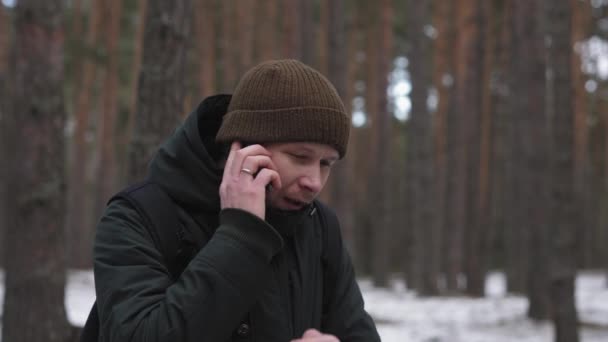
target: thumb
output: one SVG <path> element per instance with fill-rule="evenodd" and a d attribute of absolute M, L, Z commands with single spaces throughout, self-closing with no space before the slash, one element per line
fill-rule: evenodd
<path fill-rule="evenodd" d="M 318 337 L 322 336 L 322 333 L 315 329 L 309 329 L 304 333 L 303 338 Z"/>

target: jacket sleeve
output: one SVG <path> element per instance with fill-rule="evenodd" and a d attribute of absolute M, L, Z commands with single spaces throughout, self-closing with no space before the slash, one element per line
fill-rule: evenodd
<path fill-rule="evenodd" d="M 373 318 L 364 310 L 364 301 L 359 287 L 356 281 L 355 273 L 349 253 L 342 240 L 339 226 L 329 224 L 326 228 L 334 231 L 327 232 L 336 236 L 334 245 L 329 246 L 328 261 L 326 274 L 330 275 L 330 279 L 324 279 L 332 284 L 326 288 L 329 293 L 323 294 L 329 298 L 327 311 L 323 313 L 322 324 L 322 331 L 337 336 L 341 342 L 381 342 Z M 330 209 L 326 215 L 336 215 Z M 335 219 L 329 222 L 339 222 Z"/>
<path fill-rule="evenodd" d="M 192 260 L 175 283 L 172 282 L 170 274 L 163 262 L 163 257 L 156 248 L 138 213 L 124 201 L 114 201 L 108 207 L 98 226 L 94 246 L 94 270 L 97 300 L 100 320 L 100 341 L 109 342 L 128 341 L 137 342 L 186 341 L 199 342 L 227 340 L 266 285 L 265 280 L 271 277 L 271 259 L 282 247 L 282 240 L 279 234 L 264 221 L 249 213 L 235 209 L 225 209 L 220 214 L 220 225 L 210 240 Z"/>

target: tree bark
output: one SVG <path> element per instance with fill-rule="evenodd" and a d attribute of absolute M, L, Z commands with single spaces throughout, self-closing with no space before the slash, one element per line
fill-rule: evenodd
<path fill-rule="evenodd" d="M 460 25 L 463 29 L 460 42 L 459 58 L 464 68 L 460 70 L 458 79 L 462 81 L 457 88 L 459 94 L 458 98 L 462 101 L 458 107 L 463 123 L 464 148 L 467 149 L 466 180 L 466 204 L 464 236 L 466 288 L 468 294 L 474 296 L 483 296 L 485 275 L 484 262 L 485 258 L 483 244 L 485 232 L 480 223 L 479 200 L 480 144 L 481 115 L 483 74 L 484 48 L 482 43 L 484 39 L 482 27 L 483 19 L 481 0 L 464 0 L 461 6 Z"/>
<path fill-rule="evenodd" d="M 69 192 L 68 203 L 67 228 L 70 233 L 69 238 L 69 260 L 72 260 L 73 266 L 81 268 L 91 267 L 93 231 L 89 217 L 90 210 L 87 192 L 85 174 L 88 161 L 86 135 L 89 123 L 89 115 L 91 111 L 91 96 L 93 92 L 93 86 L 96 75 L 96 64 L 90 56 L 85 56 L 82 65 L 82 77 L 78 83 L 75 107 L 75 124 L 73 140 L 73 153 L 68 188 Z M 101 26 L 103 13 L 101 0 L 92 1 L 89 23 L 85 45 L 88 49 L 95 51 Z"/>
<path fill-rule="evenodd" d="M 547 97 L 548 113 L 551 120 L 551 155 L 552 159 L 551 170 L 552 181 L 551 198 L 551 222 L 553 226 L 551 258 L 551 293 L 556 342 L 579 342 L 577 311 L 575 307 L 575 289 L 577 234 L 575 222 L 575 197 L 574 170 L 573 103 L 571 97 L 571 56 L 572 50 L 570 37 L 572 18 L 572 6 L 568 1 L 557 2 L 545 0 L 543 11 L 546 28 L 546 37 L 550 43 L 546 45 L 548 85 Z"/>
<path fill-rule="evenodd" d="M 514 1 L 506 6 L 511 6 L 512 16 L 509 24 L 510 36 L 510 50 L 508 70 L 509 74 L 508 79 L 509 84 L 508 111 L 504 118 L 508 126 L 508 135 L 507 140 L 508 150 L 506 158 L 506 183 L 505 187 L 506 199 L 505 208 L 506 208 L 504 229 L 505 235 L 505 252 L 507 275 L 507 292 L 524 294 L 528 294 L 528 266 L 530 241 L 528 228 L 525 221 L 526 208 L 527 204 L 524 200 L 526 195 L 526 186 L 531 182 L 526 177 L 527 164 L 523 157 L 527 155 L 526 148 L 530 143 L 525 143 L 523 138 L 530 139 L 528 133 L 522 136 L 519 132 L 528 128 L 528 124 L 524 122 L 528 116 L 526 105 L 528 95 L 523 98 L 515 97 L 514 93 L 520 95 L 525 92 L 520 86 L 527 86 L 526 82 L 518 78 L 522 76 L 527 80 L 525 73 L 528 69 L 520 71 L 516 68 L 520 65 L 515 58 L 521 58 L 526 52 L 526 48 L 522 46 L 520 39 L 526 39 L 528 27 L 518 29 L 516 21 L 522 13 L 527 13 L 525 6 L 520 6 L 522 11 L 518 12 Z M 525 23 L 524 18 L 520 18 L 519 23 Z"/>
<path fill-rule="evenodd" d="M 106 203 L 117 190 L 117 181 L 118 175 L 116 151 L 116 120 L 118 113 L 118 89 L 119 85 L 118 64 L 118 41 L 120 37 L 120 19 L 122 12 L 122 0 L 111 0 L 104 2 L 106 12 L 107 23 L 105 35 L 105 50 L 108 57 L 104 75 L 102 103 L 102 112 L 98 119 L 97 128 L 97 148 L 100 149 L 97 171 L 97 189 L 95 211 L 95 215 L 101 215 Z"/>
<path fill-rule="evenodd" d="M 316 51 L 314 20 L 314 2 L 307 0 L 299 0 L 300 32 L 301 36 L 300 41 L 301 42 L 299 59 L 305 64 L 316 67 L 317 57 L 315 53 Z"/>
<path fill-rule="evenodd" d="M 480 257 L 478 262 L 479 268 L 477 272 L 477 287 L 476 292 L 482 296 L 485 295 L 485 280 L 487 271 L 491 265 L 490 260 L 492 260 L 490 246 L 494 232 L 491 223 L 491 202 L 492 184 L 490 180 L 490 175 L 492 171 L 491 158 L 491 152 L 493 144 L 492 125 L 495 101 L 492 95 L 492 78 L 497 58 L 496 49 L 499 33 L 495 25 L 498 15 L 492 2 L 484 1 L 482 5 L 482 25 L 484 46 L 483 51 L 483 71 L 481 97 L 480 144 L 479 175 L 478 188 L 479 192 L 477 208 L 479 227 L 476 243 Z"/>
<path fill-rule="evenodd" d="M 447 125 L 448 129 L 447 136 L 448 156 L 447 161 L 449 173 L 447 183 L 447 196 L 448 210 L 446 214 L 446 226 L 451 227 L 446 233 L 447 244 L 446 249 L 448 264 L 446 273 L 448 288 L 461 288 L 458 280 L 464 269 L 464 235 L 467 199 L 466 194 L 466 180 L 467 150 L 465 146 L 465 140 L 463 124 L 465 118 L 460 117 L 459 109 L 464 107 L 461 93 L 464 81 L 462 75 L 464 68 L 461 53 L 462 48 L 460 42 L 462 34 L 460 30 L 462 23 L 460 11 L 463 4 L 456 3 L 456 25 L 459 29 L 456 33 L 454 51 L 455 68 L 454 78 L 456 82 L 456 87 L 454 97 L 454 107 L 448 112 Z"/>
<path fill-rule="evenodd" d="M 435 191 L 435 218 L 438 229 L 438 238 L 441 244 L 437 247 L 444 251 L 446 242 L 445 236 L 451 228 L 446 225 L 447 204 L 446 200 L 447 190 L 447 145 L 446 141 L 447 135 L 447 115 L 452 103 L 450 102 L 453 92 L 453 44 L 454 26 L 452 13 L 453 9 L 453 3 L 448 1 L 441 1 L 436 3 L 432 15 L 433 25 L 437 31 L 437 36 L 434 42 L 433 65 L 433 86 L 437 90 L 438 104 L 433 117 L 434 155 L 434 178 L 436 182 Z M 446 284 L 446 290 L 457 291 L 456 280 L 453 275 Z M 447 269 L 447 256 L 442 254 L 441 267 L 444 273 Z"/>
<path fill-rule="evenodd" d="M 234 7 L 236 7 L 235 0 L 223 0 L 221 3 L 221 31 L 219 35 L 221 40 L 220 44 L 221 48 L 220 51 L 221 55 L 219 59 L 221 71 L 221 91 L 225 93 L 232 93 L 238 81 L 237 69 L 233 63 L 235 60 L 235 50 L 237 50 L 234 44 L 236 32 L 234 32 L 235 24 L 234 24 L 236 16 Z"/>
<path fill-rule="evenodd" d="M 0 75 L 4 74 L 7 69 L 9 59 L 10 35 L 11 20 L 4 6 L 5 5 L 0 5 Z"/>
<path fill-rule="evenodd" d="M 148 0 L 138 0 L 138 6 L 137 4 L 138 13 L 137 17 L 138 19 L 136 28 L 134 45 L 135 44 L 132 62 L 132 72 L 130 90 L 131 94 L 129 104 L 129 127 L 127 137 L 129 137 L 132 131 L 134 113 L 136 112 L 137 100 L 137 90 L 142 60 L 143 50 L 143 41 L 146 22 L 145 22 Z"/>
<path fill-rule="evenodd" d="M 352 171 L 353 219 L 353 246 L 351 251 L 355 268 L 359 274 L 371 274 L 371 247 L 369 235 L 370 227 L 368 223 L 369 213 L 369 197 L 367 197 L 369 185 L 370 153 L 370 127 L 368 119 L 365 125 L 352 128 L 349 145 L 349 155 L 352 165 Z M 367 67 L 365 60 L 354 58 L 349 58 L 349 64 L 347 76 L 347 85 L 346 106 L 350 114 L 355 111 L 354 99 L 366 101 L 359 106 L 364 107 L 368 105 L 367 100 L 370 95 L 369 86 L 363 89 L 355 87 L 356 82 L 370 84 L 369 80 L 371 68 Z M 353 9 L 352 27 L 349 31 L 349 56 L 355 56 L 363 54 L 366 48 L 362 39 L 366 34 L 367 26 L 360 6 L 356 4 Z M 369 110 L 357 107 L 356 110 L 364 110 L 369 117 Z"/>
<path fill-rule="evenodd" d="M 3 315 L 2 340 L 6 342 L 19 341 L 39 341 L 64 342 L 73 334 L 67 319 L 64 298 L 66 278 L 66 239 L 64 227 L 65 209 L 65 144 L 63 131 L 66 117 L 63 98 L 64 58 L 63 1 L 56 0 L 34 1 L 21 0 L 15 6 L 15 37 L 13 53 L 11 60 L 10 90 L 11 105 L 7 107 L 4 137 L 12 149 L 6 149 L 5 174 L 11 181 L 7 186 L 6 196 L 10 194 L 11 200 L 6 202 L 7 225 L 4 249 L 5 256 L 6 288 Z"/>
<path fill-rule="evenodd" d="M 218 10 L 217 2 L 212 0 L 195 1 L 196 17 L 195 30 L 196 42 L 200 58 L 199 69 L 199 82 L 200 94 L 204 97 L 215 94 L 216 90 L 216 64 L 217 60 L 216 55 L 216 14 Z"/>
<path fill-rule="evenodd" d="M 301 26 L 299 12 L 299 0 L 283 0 L 283 20 L 282 24 L 283 32 L 283 55 L 287 58 L 300 58 L 301 54 L 300 48 L 301 46 Z"/>
<path fill-rule="evenodd" d="M 463 272 L 467 275 L 467 293 L 479 296 L 480 286 L 480 260 L 478 239 L 479 229 L 479 218 L 476 206 L 478 199 L 479 147 L 479 125 L 481 106 L 481 81 L 482 57 L 479 1 L 475 0 L 459 0 L 456 12 L 456 25 L 459 29 L 456 41 L 455 54 L 456 63 L 455 74 L 456 83 L 455 112 L 448 119 L 448 141 L 450 156 L 448 160 L 450 172 L 450 178 L 448 182 L 448 196 L 451 207 L 448 213 L 448 224 L 452 229 L 446 238 L 450 241 L 447 252 L 450 263 L 448 267 L 448 276 L 452 278 Z"/>
<path fill-rule="evenodd" d="M 123 183 L 128 177 L 128 160 L 129 156 L 128 149 L 129 144 L 132 139 L 135 122 L 135 114 L 137 109 L 138 83 L 141 69 L 143 54 L 143 43 L 145 27 L 145 22 L 148 3 L 148 0 L 137 0 L 137 18 L 134 39 L 134 45 L 133 56 L 131 64 L 131 72 L 129 90 L 129 98 L 128 111 L 126 121 L 126 127 L 120 137 L 121 143 L 120 145 L 125 147 L 121 156 L 121 169 L 119 178 Z"/>
<path fill-rule="evenodd" d="M 376 112 L 374 126 L 376 142 L 374 152 L 377 162 L 374 169 L 374 179 L 372 197 L 374 201 L 377 215 L 374 219 L 374 252 L 375 256 L 372 268 L 374 285 L 384 287 L 388 286 L 388 279 L 390 268 L 391 235 L 393 234 L 395 225 L 391 218 L 390 202 L 391 196 L 390 167 L 392 148 L 391 130 L 392 122 L 392 113 L 388 111 L 387 95 L 389 67 L 393 59 L 392 50 L 393 37 L 392 30 L 393 26 L 392 5 L 391 0 L 382 0 L 380 7 L 377 38 L 371 41 L 375 41 L 378 52 L 377 65 L 377 78 L 375 84 L 371 84 L 377 93 L 377 107 L 373 108 Z"/>
<path fill-rule="evenodd" d="M 574 168 L 576 204 L 578 206 L 576 219 L 579 227 L 579 238 L 584 248 L 579 249 L 579 264 L 581 268 L 591 267 L 594 233 L 592 224 L 593 220 L 592 204 L 589 200 L 591 193 L 590 161 L 588 152 L 589 148 L 589 111 L 585 86 L 586 78 L 582 71 L 580 54 L 571 53 L 572 88 L 574 115 Z M 571 42 L 573 47 L 589 37 L 591 29 L 591 3 L 588 1 L 570 0 L 572 8 L 572 19 Z"/>
<path fill-rule="evenodd" d="M 367 257 L 364 269 L 369 271 L 370 275 L 374 276 L 374 271 L 382 273 L 384 265 L 379 262 L 381 269 L 375 269 L 376 259 L 383 251 L 377 251 L 376 239 L 381 236 L 376 230 L 376 224 L 382 229 L 383 226 L 376 222 L 376 218 L 381 216 L 377 212 L 377 200 L 374 191 L 382 182 L 376 178 L 375 167 L 378 163 L 378 157 L 375 153 L 378 142 L 376 125 L 378 116 L 378 94 L 376 86 L 379 77 L 378 68 L 378 51 L 376 43 L 378 34 L 376 21 L 378 9 L 369 2 L 364 5 L 363 10 L 369 14 L 364 20 L 366 38 L 365 43 L 365 103 L 366 123 L 359 137 L 368 141 L 366 145 L 360 141 L 356 142 L 358 146 L 365 146 L 364 155 L 368 156 L 366 162 L 359 157 L 357 163 L 362 169 L 362 173 L 365 177 L 365 189 L 358 199 L 361 220 L 360 237 L 361 243 L 357 249 L 361 251 L 361 258 Z M 371 198 L 371 204 L 364 204 L 370 202 Z"/>
<path fill-rule="evenodd" d="M 238 56 L 240 57 L 238 65 L 238 71 L 239 75 L 244 73 L 253 66 L 254 60 L 253 56 L 254 48 L 255 17 L 254 17 L 256 6 L 256 1 L 252 0 L 246 0 L 244 1 L 240 0 L 236 10 L 237 11 L 238 35 Z M 213 45 L 210 45 L 206 48 L 211 49 Z M 276 13 L 277 9 L 273 7 L 273 11 Z M 212 17 L 214 12 L 209 12 Z M 274 27 L 276 32 L 276 24 Z"/>
<path fill-rule="evenodd" d="M 527 240 L 527 258 L 517 265 L 527 281 L 523 284 L 530 303 L 528 310 L 528 317 L 540 320 L 549 318 L 548 296 L 546 291 L 548 284 L 548 245 L 547 218 L 549 211 L 547 204 L 549 200 L 547 176 L 548 170 L 548 129 L 544 103 L 545 81 L 544 40 L 538 16 L 528 14 L 539 13 L 542 3 L 537 0 L 514 2 L 513 22 L 514 36 L 512 63 L 512 73 L 514 81 L 512 101 L 514 110 L 512 115 L 517 121 L 517 136 L 513 137 L 520 142 L 521 150 L 513 157 L 520 161 L 517 181 L 520 197 L 515 199 L 519 205 L 519 229 Z M 519 249 L 512 254 L 519 253 L 521 259 L 521 253 Z"/>
<path fill-rule="evenodd" d="M 415 204 L 414 210 L 408 210 L 412 218 L 413 225 L 410 229 L 414 230 L 414 281 L 418 282 L 415 287 L 421 295 L 435 295 L 439 293 L 438 283 L 440 264 L 440 250 L 438 238 L 437 221 L 434 215 L 433 205 L 435 192 L 433 178 L 434 173 L 432 140 L 433 136 L 431 117 L 427 105 L 427 100 L 431 82 L 431 66 L 430 62 L 431 42 L 423 30 L 430 24 L 430 1 L 423 0 L 419 1 L 409 1 L 407 12 L 408 32 L 410 32 L 409 64 L 412 86 L 411 98 L 412 104 L 407 133 L 407 163 L 411 164 L 412 173 L 407 178 L 413 184 L 409 188 L 412 192 L 410 196 Z"/>
<path fill-rule="evenodd" d="M 512 3 L 501 4 L 497 10 L 500 14 L 498 25 L 500 34 L 496 48 L 497 62 L 495 67 L 493 93 L 495 100 L 494 120 L 492 121 L 493 141 L 492 151 L 493 155 L 492 162 L 493 170 L 491 174 L 493 191 L 491 195 L 491 225 L 494 230 L 492 245 L 497 251 L 498 266 L 504 268 L 508 280 L 511 275 L 509 261 L 505 252 L 509 246 L 508 241 L 510 230 L 506 224 L 511 210 L 513 187 L 508 182 L 512 163 L 508 157 L 511 146 L 509 137 L 513 122 L 510 116 L 512 112 L 510 107 L 512 87 L 512 80 L 510 67 L 512 46 L 511 42 L 512 32 Z"/>
<path fill-rule="evenodd" d="M 185 50 L 188 37 L 192 12 L 190 0 L 182 0 L 171 2 L 156 0 L 148 0 L 142 69 L 139 79 L 137 109 L 133 137 L 130 144 L 128 177 L 130 181 L 142 180 L 146 172 L 148 163 L 162 141 L 167 138 L 176 126 L 183 110 L 182 105 L 185 92 Z"/>
<path fill-rule="evenodd" d="M 326 3 L 327 29 L 327 52 L 328 78 L 336 88 L 343 101 L 347 102 L 346 89 L 348 86 L 346 69 L 348 64 L 347 60 L 345 41 L 345 9 L 343 0 L 336 0 Z M 343 236 L 351 253 L 354 247 L 353 238 L 353 224 L 354 220 L 352 182 L 353 157 L 352 152 L 333 167 L 332 174 L 332 179 L 330 184 L 330 203 L 335 210 L 340 220 Z"/>
<path fill-rule="evenodd" d="M 7 158 L 9 155 L 7 150 L 10 142 L 15 140 L 8 132 L 10 131 L 10 127 L 4 127 L 9 124 L 6 116 L 8 101 L 6 85 L 7 81 L 5 75 L 0 73 L 0 93 L 5 95 L 0 97 L 0 155 Z M 6 202 L 7 198 L 7 188 L 9 184 L 9 178 L 10 174 L 5 166 L 4 170 L 0 170 L 0 256 L 0 265 L 4 266 L 4 260 L 3 256 L 4 252 L 4 238 L 5 232 L 10 224 L 6 213 L 7 211 L 7 206 Z"/>
<path fill-rule="evenodd" d="M 258 18 L 264 18 L 257 21 L 256 37 L 255 38 L 256 43 L 258 60 L 263 61 L 276 58 L 277 52 L 277 37 L 278 39 L 277 30 L 277 4 L 276 0 L 263 0 L 258 5 Z"/>

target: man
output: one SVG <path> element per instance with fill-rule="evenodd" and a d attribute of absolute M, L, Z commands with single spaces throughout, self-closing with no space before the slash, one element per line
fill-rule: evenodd
<path fill-rule="evenodd" d="M 191 260 L 176 279 L 172 278 L 163 257 L 136 209 L 125 200 L 112 200 L 98 226 L 94 251 L 94 266 L 101 341 L 265 341 L 380 341 L 373 322 L 365 311 L 350 259 L 341 238 L 333 214 L 315 199 L 327 181 L 332 165 L 346 153 L 350 121 L 343 104 L 332 85 L 317 71 L 294 60 L 264 62 L 248 71 L 240 81 L 232 97 L 225 95 L 214 96 L 203 101 L 159 150 L 149 167 L 148 181 L 157 184 L 174 201 L 181 226 L 194 250 Z M 333 232 L 339 237 L 333 240 L 325 238 Z M 323 255 L 330 255 L 324 263 Z"/>

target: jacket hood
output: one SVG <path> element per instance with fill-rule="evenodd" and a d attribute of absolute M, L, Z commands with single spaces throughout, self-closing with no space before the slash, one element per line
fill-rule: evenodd
<path fill-rule="evenodd" d="M 219 163 L 229 148 L 224 144 L 215 143 L 215 137 L 231 99 L 231 95 L 217 95 L 204 99 L 198 106 L 175 131 L 169 139 L 163 143 L 151 162 L 148 172 L 149 180 L 158 184 L 183 208 L 193 213 L 202 212 L 216 212 L 220 210 L 220 199 L 218 190 L 222 179 L 223 169 Z"/>

